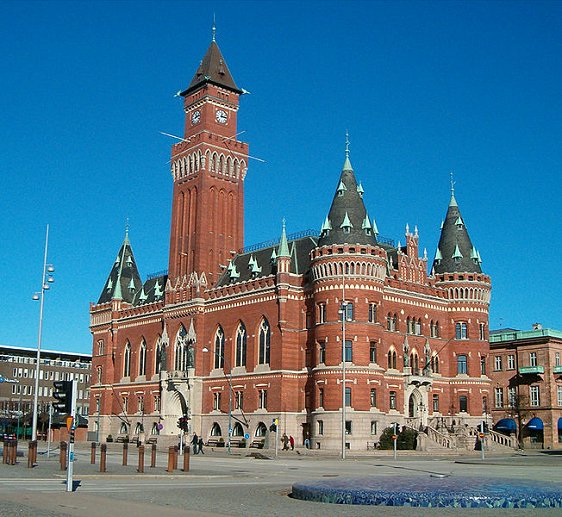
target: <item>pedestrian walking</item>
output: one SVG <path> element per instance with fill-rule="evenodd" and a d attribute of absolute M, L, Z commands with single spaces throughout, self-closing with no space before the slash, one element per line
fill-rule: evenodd
<path fill-rule="evenodd" d="M 286 434 L 287 433 L 283 433 L 282 437 L 282 441 L 283 445 L 282 450 L 289 450 L 288 444 L 289 440 Z"/>
<path fill-rule="evenodd" d="M 294 451 L 295 441 L 292 435 L 289 436 L 289 440 L 290 446 L 292 451 Z"/>
<path fill-rule="evenodd" d="M 199 439 L 196 433 L 194 433 L 191 443 L 193 448 L 193 454 L 197 454 L 198 453 L 198 449 Z"/>
<path fill-rule="evenodd" d="M 198 452 L 201 452 L 199 453 L 204 454 L 203 447 L 204 443 L 203 442 L 203 438 L 201 437 L 199 437 L 198 442 Z"/>

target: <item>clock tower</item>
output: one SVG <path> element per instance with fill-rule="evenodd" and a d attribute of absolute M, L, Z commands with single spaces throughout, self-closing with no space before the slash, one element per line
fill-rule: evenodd
<path fill-rule="evenodd" d="M 243 247 L 243 184 L 248 162 L 248 144 L 237 140 L 237 115 L 240 95 L 244 92 L 237 87 L 214 37 L 188 88 L 180 93 L 184 100 L 185 122 L 184 139 L 172 147 L 173 197 L 168 277 L 172 287 L 195 279 L 198 285 L 214 286 L 223 266 L 226 266 L 233 254 Z"/>

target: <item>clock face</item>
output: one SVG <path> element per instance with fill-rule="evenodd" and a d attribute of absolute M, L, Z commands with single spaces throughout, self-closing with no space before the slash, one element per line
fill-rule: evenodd
<path fill-rule="evenodd" d="M 192 124 L 198 124 L 201 118 L 201 114 L 200 111 L 196 110 L 198 111 L 194 111 L 191 118 Z"/>
<path fill-rule="evenodd" d="M 227 120 L 227 114 L 226 112 L 222 110 L 218 110 L 216 113 L 216 121 L 220 123 L 221 124 L 226 124 Z"/>

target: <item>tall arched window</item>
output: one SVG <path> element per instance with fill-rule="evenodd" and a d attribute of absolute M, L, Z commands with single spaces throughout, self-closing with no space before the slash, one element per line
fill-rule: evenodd
<path fill-rule="evenodd" d="M 161 337 L 159 337 L 157 341 L 156 347 L 155 360 L 155 374 L 159 374 L 160 373 L 162 364 L 161 360 L 162 348 L 162 344 Z"/>
<path fill-rule="evenodd" d="M 181 325 L 176 338 L 175 349 L 174 348 L 175 356 L 175 370 L 182 371 L 187 369 L 187 355 L 188 349 L 186 337 L 187 336 L 187 332 L 184 326 Z"/>
<path fill-rule="evenodd" d="M 139 376 L 147 375 L 146 374 L 146 343 L 144 339 L 143 339 L 140 346 L 139 353 Z"/>
<path fill-rule="evenodd" d="M 237 330 L 236 339 L 236 359 L 235 366 L 246 366 L 247 339 L 247 335 L 245 325 L 241 321 Z"/>
<path fill-rule="evenodd" d="M 259 330 L 259 364 L 270 364 L 270 340 L 271 334 L 270 327 L 268 321 L 264 318 L 261 323 Z"/>
<path fill-rule="evenodd" d="M 98 355 L 104 355 L 104 343 L 103 339 L 99 339 L 97 343 L 98 347 Z"/>
<path fill-rule="evenodd" d="M 214 347 L 214 358 L 215 356 L 214 365 L 215 368 L 224 368 L 224 344 L 225 340 L 224 336 L 224 332 L 220 324 L 215 334 Z"/>
<path fill-rule="evenodd" d="M 395 350 L 391 349 L 388 353 L 388 368 L 391 369 L 396 369 L 397 365 L 397 355 Z"/>
<path fill-rule="evenodd" d="M 123 376 L 125 377 L 129 377 L 130 375 L 130 368 L 131 350 L 131 346 L 129 342 L 127 342 L 124 352 L 124 359 Z"/>

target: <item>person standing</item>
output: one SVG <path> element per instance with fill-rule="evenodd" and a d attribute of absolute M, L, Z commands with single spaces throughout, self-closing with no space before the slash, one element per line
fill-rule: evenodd
<path fill-rule="evenodd" d="M 198 449 L 199 439 L 196 433 L 194 433 L 191 443 L 193 448 L 193 454 L 197 454 L 198 453 Z"/>
<path fill-rule="evenodd" d="M 199 453 L 204 454 L 203 448 L 203 444 L 204 446 L 202 435 L 198 440 L 198 452 L 201 452 Z"/>
<path fill-rule="evenodd" d="M 286 433 L 283 433 L 282 438 L 283 447 L 282 450 L 289 450 L 288 444 L 288 440 L 289 441 L 287 436 Z"/>
<path fill-rule="evenodd" d="M 289 436 L 289 440 L 290 446 L 292 451 L 294 451 L 295 441 L 292 435 Z"/>

